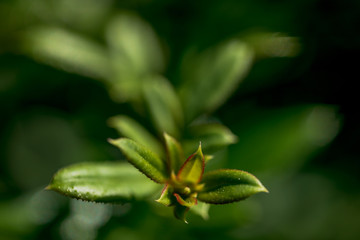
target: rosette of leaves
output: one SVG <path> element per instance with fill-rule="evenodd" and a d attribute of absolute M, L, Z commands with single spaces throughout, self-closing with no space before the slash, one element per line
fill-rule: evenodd
<path fill-rule="evenodd" d="M 232 169 L 226 169 L 216 170 L 204 173 L 205 163 L 210 157 L 203 154 L 201 144 L 196 151 L 185 160 L 183 150 L 176 139 L 165 133 L 164 138 L 166 149 L 166 160 L 161 158 L 155 153 L 146 147 L 129 138 L 110 139 L 109 142 L 119 148 L 130 163 L 153 182 L 164 185 L 162 192 L 156 201 L 168 207 L 173 207 L 175 217 L 186 222 L 186 213 L 192 208 L 202 204 L 225 204 L 243 200 L 256 193 L 268 191 L 255 176 L 244 171 Z M 128 165 L 109 163 L 109 165 L 93 164 L 77 164 L 60 170 L 54 177 L 48 188 L 69 196 L 88 201 L 122 203 L 147 195 L 156 189 L 156 185 L 148 181 L 143 181 L 142 175 L 137 175 L 133 168 Z"/>

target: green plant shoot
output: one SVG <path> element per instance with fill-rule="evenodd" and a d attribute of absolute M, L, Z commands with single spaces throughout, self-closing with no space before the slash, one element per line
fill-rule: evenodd
<path fill-rule="evenodd" d="M 186 213 L 200 201 L 209 204 L 225 204 L 242 200 L 256 193 L 268 191 L 255 176 L 244 171 L 232 169 L 223 169 L 204 173 L 206 156 L 202 152 L 201 142 L 196 152 L 184 159 L 183 149 L 176 139 L 165 133 L 164 138 L 167 153 L 166 160 L 162 159 L 148 148 L 128 138 L 109 139 L 109 142 L 120 149 L 130 163 L 142 173 L 156 183 L 164 185 L 162 192 L 156 201 L 168 207 L 173 207 L 175 217 L 186 222 Z M 137 175 L 122 166 L 116 164 L 91 167 L 92 164 L 77 166 L 71 166 L 61 170 L 56 174 L 47 188 L 75 198 L 90 201 L 123 203 L 135 198 L 143 196 L 155 189 L 151 182 L 143 182 L 141 175 Z"/>

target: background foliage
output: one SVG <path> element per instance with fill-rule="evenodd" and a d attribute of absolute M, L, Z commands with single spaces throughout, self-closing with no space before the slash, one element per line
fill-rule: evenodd
<path fill-rule="evenodd" d="M 0 110 L 0 239 L 187 239 L 210 238 L 221 239 L 359 239 L 358 220 L 360 216 L 359 173 L 357 135 L 360 131 L 357 115 L 357 91 L 352 81 L 357 75 L 357 62 L 353 60 L 360 52 L 360 35 L 356 28 L 360 23 L 358 1 L 286 1 L 244 0 L 204 1 L 148 0 L 126 1 L 64 0 L 56 1 L 34 0 L 2 0 L 0 4 Z M 209 168 L 228 167 L 241 169 L 254 173 L 270 191 L 269 195 L 261 194 L 243 202 L 210 208 L 210 220 L 204 221 L 195 215 L 191 216 L 189 226 L 173 220 L 170 213 L 152 201 L 144 201 L 118 206 L 87 203 L 65 198 L 55 193 L 43 191 L 56 170 L 71 163 L 113 161 L 123 158 L 118 151 L 105 141 L 109 137 L 118 138 L 118 133 L 108 126 L 108 118 L 118 114 L 131 116 L 156 135 L 156 130 L 144 116 L 142 106 L 137 99 L 137 85 L 115 86 L 113 78 L 137 79 L 138 73 L 161 72 L 180 90 L 190 70 L 179 68 L 186 63 L 201 72 L 202 67 L 192 64 L 197 53 L 204 53 L 232 38 L 241 38 L 256 51 L 251 67 L 230 99 L 213 111 L 213 119 L 226 125 L 238 138 L 238 142 L 228 149 L 217 153 L 220 160 L 209 162 Z M 152 42 L 151 26 L 160 40 L 160 45 L 151 44 L 152 50 L 139 45 L 130 62 L 115 43 L 122 42 L 136 43 L 133 30 L 138 29 Z M 130 21 L 122 34 L 112 35 L 120 16 L 140 16 L 149 26 L 144 29 L 138 28 Z M 275 36 L 296 36 L 296 48 L 284 48 L 284 42 L 263 41 Z M 217 98 L 203 90 L 204 104 L 207 97 Z M 189 106 L 194 106 L 194 115 L 198 107 L 189 97 Z M 203 58 L 211 63 L 213 59 L 209 53 Z M 150 60 L 139 56 L 139 52 L 151 56 Z M 127 94 L 118 94 L 116 90 L 125 88 Z M 117 54 L 104 56 L 104 51 Z M 123 76 L 123 68 L 127 69 L 127 75 Z"/>

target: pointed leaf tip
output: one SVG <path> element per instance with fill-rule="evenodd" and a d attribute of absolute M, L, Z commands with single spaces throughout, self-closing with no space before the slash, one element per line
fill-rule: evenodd
<path fill-rule="evenodd" d="M 169 170 L 176 173 L 180 168 L 184 161 L 184 155 L 183 150 L 179 142 L 174 138 L 165 132 L 163 133 L 166 147 L 167 157 L 167 161 Z"/>
<path fill-rule="evenodd" d="M 177 177 L 180 181 L 192 183 L 197 184 L 195 183 L 199 183 L 203 175 L 205 166 L 205 162 L 201 147 L 201 141 L 198 148 L 198 150 L 187 159 L 182 166 L 179 171 Z"/>
<path fill-rule="evenodd" d="M 167 171 L 165 163 L 154 153 L 150 150 L 134 141 L 130 139 L 124 138 L 114 140 L 110 138 L 109 142 L 120 149 L 130 163 L 136 167 L 140 171 L 148 177 L 154 181 L 160 183 L 164 183 L 167 178 Z"/>
<path fill-rule="evenodd" d="M 207 220 L 209 219 L 209 215 L 208 213 L 210 206 L 211 205 L 203 202 L 198 201 L 197 204 L 190 208 L 190 212 L 191 211 L 196 214 L 200 216 L 205 220 Z"/>
<path fill-rule="evenodd" d="M 206 185 L 203 190 L 199 192 L 198 199 L 203 202 L 215 204 L 224 204 L 238 201 L 243 200 L 252 195 L 261 192 L 269 192 L 256 177 L 251 174 L 244 171 L 232 169 L 224 169 L 222 170 L 217 170 L 204 174 L 202 182 Z"/>
<path fill-rule="evenodd" d="M 176 204 L 174 208 L 174 215 L 177 219 L 181 220 L 185 223 L 188 224 L 188 223 L 186 219 L 186 215 L 190 208 L 185 206 L 179 205 L 181 204 Z"/>
<path fill-rule="evenodd" d="M 189 197 L 185 199 L 183 197 L 176 193 L 174 193 L 174 197 L 175 196 L 178 203 L 183 206 L 187 207 L 191 207 L 197 204 L 197 201 L 196 197 Z"/>
<path fill-rule="evenodd" d="M 166 206 L 169 206 L 174 204 L 173 197 L 169 188 L 169 186 L 170 185 L 166 184 L 161 193 L 161 197 L 160 195 L 159 199 L 155 200 L 157 202 L 162 204 Z"/>
<path fill-rule="evenodd" d="M 55 174 L 49 185 L 46 189 L 52 190 L 72 198 L 80 199 L 85 201 L 115 203 L 125 203 L 138 198 L 142 198 L 154 193 L 158 189 L 158 185 L 150 181 L 147 178 L 128 163 L 111 162 L 103 163 L 83 163 L 71 165 L 61 169 Z"/>

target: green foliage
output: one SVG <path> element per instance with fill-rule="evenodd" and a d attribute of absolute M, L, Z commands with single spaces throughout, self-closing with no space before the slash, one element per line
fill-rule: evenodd
<path fill-rule="evenodd" d="M 222 170 L 214 171 L 204 175 L 205 161 L 200 144 L 197 151 L 186 160 L 182 159 L 183 151 L 180 144 L 172 137 L 165 133 L 164 138 L 168 155 L 167 162 L 161 159 L 152 151 L 132 140 L 124 138 L 108 141 L 119 148 L 131 164 L 156 183 L 165 183 L 165 187 L 161 193 L 160 198 L 156 201 L 166 206 L 173 206 L 175 217 L 186 222 L 186 214 L 190 208 L 197 205 L 199 200 L 206 203 L 221 204 L 242 200 L 258 192 L 268 192 L 265 188 L 253 175 L 239 170 Z M 147 196 L 157 188 L 153 184 L 145 183 L 143 177 L 127 164 L 119 163 L 84 163 L 70 166 L 60 170 L 56 173 L 47 189 L 54 190 L 67 196 L 89 201 L 123 203 L 130 201 L 136 198 Z M 204 218 L 208 217 L 207 212 L 209 208 L 205 203 L 194 210 Z"/>
<path fill-rule="evenodd" d="M 190 152 L 195 151 L 194 146 L 201 140 L 203 150 L 208 154 L 213 154 L 227 146 L 233 144 L 237 142 L 237 137 L 225 126 L 219 123 L 201 123 L 199 124 L 195 124 L 189 127 L 188 131 L 189 131 L 190 138 L 183 141 L 184 148 L 186 152 Z"/>
<path fill-rule="evenodd" d="M 180 168 L 183 164 L 184 158 L 184 153 L 182 148 L 179 142 L 174 138 L 166 133 L 164 133 L 164 138 L 166 146 L 167 153 L 168 165 L 169 169 L 173 170 L 172 174 L 178 172 Z"/>
<path fill-rule="evenodd" d="M 132 139 L 137 142 L 147 147 L 160 156 L 164 156 L 163 149 L 163 148 L 160 142 L 145 128 L 140 124 L 133 119 L 127 116 L 122 115 L 118 115 L 111 118 L 108 120 L 109 125 L 117 130 L 119 134 L 125 137 Z"/>
<path fill-rule="evenodd" d="M 83 163 L 71 165 L 58 171 L 53 178 L 47 189 L 54 190 L 67 196 L 88 201 L 112 203 L 124 203 L 145 197 L 157 190 L 157 185 L 149 181 L 145 177 L 130 165 L 126 163 L 109 163 Z"/>
<path fill-rule="evenodd" d="M 129 116 L 121 115 L 110 118 L 108 122 L 123 138 L 108 141 L 120 149 L 128 162 L 153 181 L 165 185 L 157 202 L 174 208 L 174 216 L 186 222 L 186 213 L 190 210 L 208 219 L 209 204 L 222 204 L 242 200 L 256 193 L 267 191 L 257 178 L 250 174 L 239 170 L 217 170 L 204 175 L 205 164 L 220 150 L 237 142 L 237 137 L 225 126 L 217 122 L 209 121 L 205 116 L 200 122 L 198 117 L 211 113 L 224 104 L 247 74 L 256 58 L 275 56 L 290 56 L 296 53 L 295 40 L 284 35 L 273 35 L 269 33 L 257 32 L 227 40 L 214 47 L 202 51 L 188 50 L 181 62 L 180 68 L 181 80 L 179 87 L 174 87 L 162 74 L 165 69 L 165 59 L 161 44 L 154 31 L 149 24 L 134 14 L 124 12 L 111 18 L 106 24 L 105 42 L 103 46 L 93 41 L 82 38 L 80 34 L 73 33 L 54 27 L 41 27 L 28 31 L 26 35 L 29 40 L 24 46 L 24 51 L 36 56 L 54 66 L 101 80 L 107 85 L 111 97 L 116 101 L 127 101 L 141 117 L 149 116 L 153 127 L 150 131 Z M 48 188 L 72 197 L 95 202 L 115 202 L 122 203 L 147 196 L 156 189 L 144 184 L 140 187 L 141 182 L 138 175 L 127 176 L 123 171 L 128 165 L 106 163 L 76 165 L 67 167 L 57 172 Z M 69 52 L 60 52 L 51 43 L 60 48 L 64 42 L 68 45 Z M 289 44 L 288 49 L 278 50 L 284 41 Z M 77 58 L 72 58 L 71 49 L 77 54 Z M 278 52 L 268 53 L 273 48 Z M 157 132 L 156 137 L 151 132 Z"/>
<path fill-rule="evenodd" d="M 179 136 L 183 123 L 183 118 L 181 109 L 181 105 L 177 95 L 172 85 L 164 78 L 160 76 L 154 76 L 145 80 L 143 89 L 144 93 L 144 97 L 146 102 L 154 125 L 160 134 L 167 132 L 174 136 Z"/>
<path fill-rule="evenodd" d="M 266 188 L 252 174 L 237 170 L 222 170 L 214 171 L 204 175 L 205 161 L 200 144 L 197 151 L 186 160 L 181 158 L 183 151 L 180 144 L 172 137 L 165 133 L 164 138 L 168 155 L 167 162 L 145 147 L 130 139 L 122 138 L 115 140 L 109 140 L 109 142 L 119 148 L 131 164 L 156 183 L 165 183 L 165 186 L 157 202 L 167 206 L 173 206 L 175 217 L 186 222 L 186 214 L 190 208 L 197 205 L 199 200 L 206 203 L 221 204 L 242 200 L 258 192 L 267 192 Z M 124 163 L 84 163 L 69 166 L 58 171 L 47 188 L 71 197 L 88 201 L 122 203 L 128 202 L 138 198 L 147 196 L 155 191 L 156 186 L 144 181 L 143 176 Z M 207 218 L 208 206 L 203 204 L 194 211 L 203 217 Z"/>
<path fill-rule="evenodd" d="M 151 26 L 134 14 L 126 13 L 122 13 L 111 20 L 108 24 L 106 32 L 106 38 L 109 46 L 110 58 L 113 73 L 108 80 L 110 83 L 109 87 L 113 98 L 120 101 L 139 101 L 142 96 L 142 88 L 140 86 L 145 82 L 147 77 L 162 72 L 164 69 L 165 62 L 160 43 Z"/>
<path fill-rule="evenodd" d="M 186 160 L 178 172 L 177 178 L 182 182 L 188 183 L 195 184 L 199 183 L 203 174 L 205 166 L 204 156 L 202 152 L 201 145 L 200 145 L 197 151 Z"/>
<path fill-rule="evenodd" d="M 253 61 L 253 50 L 246 44 L 237 39 L 233 39 L 215 48 L 214 48 L 200 54 L 196 54 L 192 52 L 188 54 L 184 60 L 183 69 L 183 83 L 179 91 L 188 121 L 192 120 L 204 112 L 208 112 L 213 111 L 225 102 L 234 91 L 239 83 L 246 75 Z"/>
<path fill-rule="evenodd" d="M 202 181 L 205 185 L 204 189 L 199 193 L 198 199 L 207 203 L 222 204 L 229 203 L 245 199 L 250 196 L 256 193 L 261 192 L 268 192 L 268 191 L 255 176 L 246 172 L 238 170 L 230 169 L 225 169 L 223 170 L 217 170 L 204 174 Z"/>
<path fill-rule="evenodd" d="M 143 173 L 148 177 L 154 181 L 159 183 L 163 183 L 167 177 L 166 168 L 165 162 L 164 162 L 154 153 L 150 150 L 134 141 L 129 139 L 122 138 L 115 140 L 110 139 L 109 142 L 114 145 L 121 149 L 123 153 L 131 164 L 132 164 Z"/>
<path fill-rule="evenodd" d="M 356 142 L 359 129 L 356 118 L 356 91 L 346 80 L 356 68 L 356 62 L 350 60 L 359 38 L 356 30 L 359 4 L 341 5 L 331 2 L 331 15 L 318 6 L 318 1 L 208 1 L 205 5 L 194 1 L 162 1 L 30 0 L 0 1 L 0 97 L 1 101 L 0 136 L 0 239 L 105 239 L 224 239 L 312 239 L 360 239 L 358 224 L 360 213 Z M 124 163 L 125 155 L 105 141 L 109 138 L 126 137 L 152 151 L 165 163 L 166 177 L 164 191 L 130 164 L 123 168 L 115 167 Z M 232 184 L 214 185 L 213 192 L 209 188 L 213 183 L 204 184 L 211 170 L 220 168 L 242 169 L 255 174 L 265 183 L 271 194 L 260 194 L 240 203 L 213 205 L 200 201 L 208 190 L 217 202 L 241 198 L 242 188 L 255 187 L 250 181 L 244 184 L 228 179 Z M 82 185 L 81 199 L 93 202 L 74 199 L 43 189 L 57 169 L 79 162 L 96 162 L 82 165 L 94 174 L 75 179 L 68 175 L 58 179 L 64 187 L 60 192 L 77 197 L 73 190 Z M 204 155 L 205 173 L 197 189 L 177 181 L 177 173 L 188 157 L 196 151 L 200 143 Z M 108 186 L 115 191 L 114 202 L 127 204 L 97 204 L 102 199 L 88 193 L 103 193 Z M 181 224 L 171 217 L 171 208 L 179 219 L 191 218 L 191 226 Z M 241 60 L 236 49 L 243 49 L 251 57 Z M 107 177 L 96 171 L 111 164 Z M 341 130 L 341 114 L 344 114 L 345 126 Z"/>
<path fill-rule="evenodd" d="M 58 68 L 90 77 L 104 79 L 108 78 L 111 69 L 108 54 L 105 48 L 99 44 L 81 35 L 61 28 L 49 26 L 41 26 L 26 30 L 25 39 L 22 47 L 24 52 L 38 60 L 52 65 Z"/>
<path fill-rule="evenodd" d="M 213 157 L 202 153 L 212 154 L 237 141 L 237 137 L 224 125 L 206 120 L 193 122 L 197 117 L 215 110 L 227 100 L 240 82 L 246 75 L 253 62 L 255 48 L 237 38 L 232 39 L 200 53 L 191 52 L 186 55 L 181 65 L 182 81 L 178 90 L 164 77 L 159 74 L 164 70 L 165 62 L 160 43 L 151 27 L 145 22 L 133 14 L 124 13 L 111 19 L 107 26 L 106 35 L 107 47 L 98 47 L 98 56 L 89 57 L 80 65 L 81 59 L 73 61 L 67 53 L 58 53 L 48 43 L 44 49 L 42 42 L 52 41 L 60 43 L 64 39 L 76 46 L 84 42 L 84 47 L 95 48 L 95 43 L 86 43 L 80 37 L 57 30 L 60 34 L 53 34 L 49 31 L 41 32 L 41 37 L 29 35 L 34 41 L 26 49 L 37 49 L 44 57 L 44 61 L 53 61 L 60 66 L 78 65 L 77 72 L 81 74 L 87 67 L 91 75 L 102 80 L 108 85 L 111 96 L 117 101 L 130 101 L 140 114 L 149 113 L 155 131 L 164 137 L 161 141 L 138 122 L 127 116 L 121 115 L 113 117 L 108 121 L 109 125 L 117 130 L 124 138 L 108 141 L 119 148 L 128 161 L 146 176 L 155 182 L 166 184 L 157 202 L 174 208 L 174 216 L 186 222 L 186 214 L 190 209 L 204 218 L 208 218 L 209 203 L 222 204 L 242 200 L 258 192 L 268 192 L 253 175 L 237 170 L 221 170 L 205 174 L 203 179 L 205 164 Z M 154 188 L 134 186 L 140 182 L 129 178 L 121 172 L 122 165 L 111 168 L 110 164 L 77 165 L 62 169 L 54 177 L 48 188 L 72 197 L 99 202 L 125 202 L 137 197 L 148 195 Z M 103 59 L 98 68 L 93 68 L 91 59 Z M 183 157 L 195 151 L 187 160 Z M 200 141 L 202 143 L 196 151 L 195 147 Z M 122 180 L 129 184 L 117 183 Z M 116 186 L 112 191 L 110 186 Z M 198 204 L 198 200 L 205 202 Z M 118 170 L 119 176 L 115 177 Z M 103 49 L 109 49 L 108 53 Z"/>
<path fill-rule="evenodd" d="M 318 105 L 302 105 L 265 111 L 250 111 L 232 127 L 242 141 L 238 142 L 236 148 L 230 148 L 230 167 L 237 168 L 241 166 L 250 171 L 269 171 L 278 172 L 285 171 L 289 172 L 297 168 L 303 164 L 306 159 L 318 149 L 324 146 L 332 140 L 336 135 L 340 128 L 340 119 L 337 115 L 337 109 L 333 106 L 316 104 Z M 256 146 L 257 151 L 251 150 L 252 146 Z M 243 161 L 239 161 L 238 156 L 242 157 Z"/>

